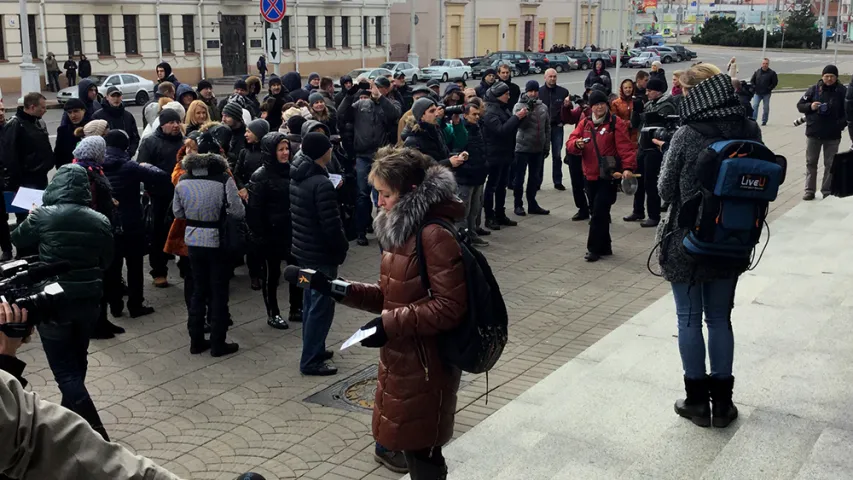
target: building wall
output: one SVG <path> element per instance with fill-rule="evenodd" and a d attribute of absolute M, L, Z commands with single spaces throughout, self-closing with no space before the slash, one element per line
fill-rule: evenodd
<path fill-rule="evenodd" d="M 41 16 L 38 2 L 28 2 L 28 15 L 36 15 L 37 50 L 35 63 L 43 69 L 43 60 L 47 51 L 55 53 L 61 67 L 69 55 L 66 28 L 66 15 L 80 15 L 82 52 L 91 61 L 93 73 L 129 72 L 153 79 L 155 67 L 160 61 L 157 8 L 154 0 L 141 0 L 110 3 L 99 1 L 71 2 L 46 0 L 44 17 L 46 48 L 42 41 Z M 294 2 L 288 1 L 286 19 L 290 21 L 290 49 L 283 51 L 280 71 L 285 72 L 295 70 L 297 62 L 304 76 L 313 71 L 326 75 L 341 75 L 355 68 L 378 65 L 385 61 L 390 47 L 389 3 L 397 0 L 365 0 L 361 3 L 317 0 L 300 0 L 298 8 Z M 174 0 L 162 0 L 160 14 L 169 16 L 172 53 L 162 55 L 162 60 L 170 63 L 177 78 L 183 82 L 195 83 L 202 78 L 202 54 L 204 58 L 205 78 L 222 77 L 223 68 L 220 48 L 207 48 L 207 40 L 219 41 L 221 29 L 218 13 L 245 17 L 246 35 L 245 49 L 246 57 L 245 73 L 256 72 L 255 64 L 264 51 L 264 27 L 259 12 L 259 0 L 239 4 L 222 0 L 204 0 L 200 29 L 197 2 Z M 22 55 L 18 2 L 0 0 L 0 13 L 3 53 L 0 63 L 0 90 L 15 91 L 20 90 L 20 65 Z M 96 40 L 95 15 L 109 15 L 110 55 L 99 55 Z M 125 53 L 124 15 L 136 15 L 138 55 Z M 184 51 L 183 15 L 192 16 L 195 53 Z M 308 49 L 309 16 L 317 16 L 316 49 Z M 333 48 L 326 48 L 325 16 L 333 17 Z M 343 48 L 342 19 L 349 16 L 349 48 Z M 362 19 L 369 16 L 367 47 L 362 40 Z M 382 24 L 381 37 L 377 42 L 375 24 L 377 16 Z M 59 82 L 65 87 L 64 74 Z M 252 47 L 253 40 L 261 44 Z"/>

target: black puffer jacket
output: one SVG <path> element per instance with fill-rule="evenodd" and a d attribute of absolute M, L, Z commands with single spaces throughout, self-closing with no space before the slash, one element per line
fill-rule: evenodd
<path fill-rule="evenodd" d="M 245 133 L 246 131 L 246 125 L 241 123 L 240 127 L 236 129 L 231 129 L 231 138 L 229 148 L 227 154 L 227 161 L 232 171 L 236 170 L 236 166 L 241 153 L 246 147 Z"/>
<path fill-rule="evenodd" d="M 103 170 L 110 185 L 113 198 L 118 201 L 119 216 L 122 229 L 125 235 L 143 234 L 144 228 L 140 198 L 140 184 L 144 184 L 147 191 L 158 197 L 166 197 L 171 195 L 172 189 L 170 174 L 150 165 L 142 165 L 131 160 L 127 153 L 115 147 L 107 147 L 103 166 Z"/>
<path fill-rule="evenodd" d="M 313 161 L 300 150 L 295 156 L 291 166 L 290 207 L 292 218 L 292 253 L 301 265 L 341 265 L 345 260 L 349 245 L 345 236 L 335 189 L 330 180 L 327 170 Z"/>
<path fill-rule="evenodd" d="M 412 148 L 430 157 L 436 162 L 447 167 L 451 167 L 450 156 L 450 149 L 445 140 L 443 133 L 438 126 L 421 122 L 416 122 L 412 116 L 408 124 L 410 130 L 403 143 L 407 148 Z"/>
<path fill-rule="evenodd" d="M 45 122 L 24 112 L 23 107 L 18 107 L 15 116 L 6 123 L 0 143 L 0 159 L 4 172 L 4 191 L 15 191 L 21 186 L 43 189 L 47 184 L 47 174 L 54 166 L 54 159 Z"/>
<path fill-rule="evenodd" d="M 54 151 L 54 164 L 57 169 L 63 165 L 71 163 L 74 158 L 73 151 L 80 139 L 74 133 L 76 128 L 85 126 L 85 121 L 75 125 L 70 123 L 61 125 L 57 129 Z"/>
<path fill-rule="evenodd" d="M 797 103 L 798 111 L 806 116 L 806 137 L 822 139 L 840 139 L 843 131 L 847 125 L 847 118 L 845 112 L 845 106 L 846 88 L 838 82 L 831 86 L 825 85 L 821 79 L 817 84 L 809 88 Z M 827 104 L 828 108 L 825 114 L 812 110 L 811 105 L 813 101 Z"/>
<path fill-rule="evenodd" d="M 276 132 L 265 135 L 261 142 L 261 151 L 263 155 L 263 165 L 252 176 L 248 185 L 249 195 L 247 214 L 247 221 L 253 243 L 266 251 L 278 250 L 284 257 L 290 253 L 292 238 L 292 225 L 290 207 L 290 163 L 278 163 L 276 156 L 276 150 L 281 142 L 289 143 L 284 135 Z M 290 150 L 292 156 L 296 152 Z"/>
<path fill-rule="evenodd" d="M 486 147 L 486 155 L 490 166 L 505 165 L 511 163 L 514 158 L 516 135 L 520 122 L 518 117 L 511 114 L 510 105 L 502 103 L 489 91 L 486 101 L 486 110 L 482 119 L 482 132 Z"/>
<path fill-rule="evenodd" d="M 167 135 L 163 133 L 162 127 L 158 127 L 152 134 L 143 139 L 139 149 L 139 154 L 137 157 L 137 162 L 151 164 L 171 175 L 177 160 L 177 153 L 183 145 L 184 139 L 182 135 Z"/>
<path fill-rule="evenodd" d="M 396 138 L 396 134 L 389 136 L 389 132 L 395 132 L 401 113 L 399 105 L 383 95 L 376 101 L 371 99 L 359 100 L 353 96 L 347 96 L 342 103 L 339 114 L 344 122 L 351 122 L 354 126 L 354 149 L 357 156 L 373 157 L 377 150 L 384 146 L 391 144 L 391 136 Z"/>
<path fill-rule="evenodd" d="M 245 147 L 240 153 L 236 166 L 233 172 L 236 185 L 239 190 L 247 187 L 254 172 L 260 168 L 263 164 L 263 157 L 262 148 L 260 143 L 251 144 L 247 143 Z"/>
<path fill-rule="evenodd" d="M 469 155 L 468 160 L 464 162 L 458 167 L 452 169 L 457 181 L 458 185 L 475 186 L 484 184 L 488 173 L 488 165 L 485 151 L 486 148 L 480 125 L 476 123 L 468 123 L 463 120 L 466 129 L 468 134 L 468 140 L 465 149 Z"/>
<path fill-rule="evenodd" d="M 284 87 L 282 84 L 282 90 L 276 95 L 268 94 L 263 101 L 265 104 L 269 99 L 274 98 L 275 102 L 271 112 L 268 112 L 266 119 L 270 126 L 270 131 L 273 132 L 278 131 L 282 124 L 282 107 L 287 103 L 291 103 L 293 101 L 289 94 L 284 91 Z"/>
<path fill-rule="evenodd" d="M 107 121 L 110 130 L 123 130 L 129 136 L 129 142 L 128 153 L 131 158 L 136 154 L 140 141 L 140 136 L 134 116 L 126 110 L 124 104 L 114 107 L 109 104 L 108 100 L 105 99 L 102 104 L 102 108 L 93 114 L 93 119 L 102 119 Z"/>
<path fill-rule="evenodd" d="M 301 75 L 297 72 L 289 72 L 282 77 L 282 83 L 285 91 L 287 92 L 294 102 L 302 100 L 308 101 L 309 93 L 301 87 Z"/>

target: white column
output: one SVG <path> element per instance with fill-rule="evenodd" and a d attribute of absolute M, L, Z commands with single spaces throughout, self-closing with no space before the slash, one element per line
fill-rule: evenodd
<path fill-rule="evenodd" d="M 20 65 L 21 75 L 21 96 L 18 101 L 19 105 L 23 104 L 23 97 L 29 93 L 34 92 L 40 92 L 40 85 L 39 68 L 32 63 L 32 54 L 30 50 L 28 17 L 26 0 L 19 0 L 19 21 L 22 49 L 22 57 Z"/>
<path fill-rule="evenodd" d="M 417 34 L 416 33 L 416 4 L 415 0 L 409 0 L 410 8 L 410 46 L 407 61 L 417 68 L 419 68 L 419 56 L 416 51 Z"/>

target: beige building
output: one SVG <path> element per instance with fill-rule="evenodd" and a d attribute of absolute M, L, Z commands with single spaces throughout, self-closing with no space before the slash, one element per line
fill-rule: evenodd
<path fill-rule="evenodd" d="M 228 0 L 125 0 L 120 2 L 59 0 L 28 1 L 29 44 L 44 83 L 43 59 L 48 51 L 55 54 L 61 67 L 70 55 L 85 54 L 92 64 L 93 74 L 127 72 L 153 79 L 155 67 L 160 61 L 169 61 L 178 80 L 193 84 L 203 77 L 212 78 L 256 72 L 255 64 L 264 51 L 264 21 L 260 15 L 259 0 L 244 1 Z M 339 75 L 363 66 L 375 66 L 385 61 L 390 52 L 389 9 L 394 0 L 287 0 L 287 16 L 282 23 L 282 73 L 298 69 L 304 76 L 313 71 L 326 75 Z M 20 65 L 22 53 L 19 3 L 12 1 L 0 0 L 0 90 L 20 91 Z M 59 82 L 65 86 L 64 74 Z"/>

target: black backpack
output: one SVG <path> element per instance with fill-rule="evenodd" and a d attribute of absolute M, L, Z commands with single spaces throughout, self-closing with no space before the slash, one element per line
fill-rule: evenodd
<path fill-rule="evenodd" d="M 422 239 L 423 229 L 434 223 L 451 232 L 457 240 L 461 249 L 468 294 L 468 308 L 466 317 L 462 324 L 454 330 L 441 334 L 439 338 L 439 350 L 443 361 L 470 373 L 483 373 L 488 371 L 497 363 L 508 340 L 508 313 L 499 286 L 485 257 L 468 243 L 467 237 L 461 237 L 453 225 L 443 219 L 430 219 L 422 225 L 416 238 L 416 247 L 422 284 L 427 291 L 430 298 L 434 298 L 427 273 L 426 260 L 423 250 Z"/>

